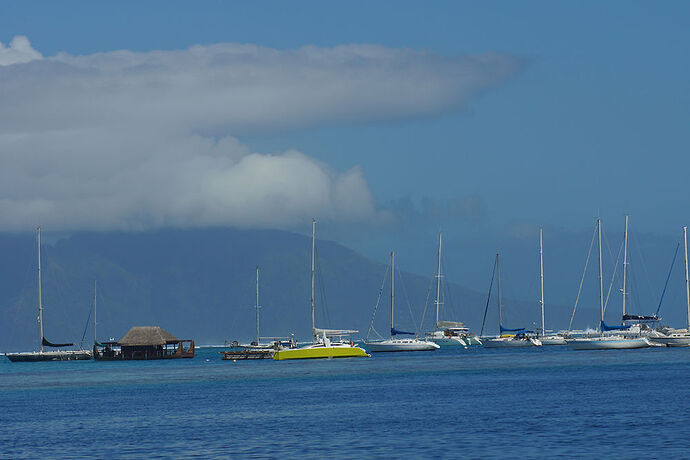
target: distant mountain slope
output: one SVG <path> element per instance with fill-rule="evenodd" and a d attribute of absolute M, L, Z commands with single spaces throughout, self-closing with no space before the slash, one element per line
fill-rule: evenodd
<path fill-rule="evenodd" d="M 261 266 L 261 334 L 269 336 L 286 335 L 293 331 L 300 340 L 310 340 L 310 239 L 302 235 L 281 231 L 224 229 L 166 230 L 138 233 L 115 232 L 101 233 L 78 233 L 43 248 L 43 287 L 45 336 L 51 341 L 81 340 L 85 330 L 86 343 L 90 344 L 93 334 L 88 318 L 92 304 L 94 278 L 98 281 L 98 330 L 100 339 L 122 336 L 133 325 L 158 325 L 180 338 L 193 338 L 199 343 L 221 343 L 225 340 L 249 340 L 254 334 L 255 265 Z M 321 327 L 356 328 L 366 335 L 386 267 L 333 242 L 318 241 L 318 253 L 320 282 L 317 297 L 317 324 Z M 0 351 L 36 348 L 38 343 L 35 239 L 30 235 L 0 235 L 0 314 Z M 479 333 L 487 294 L 452 284 L 445 300 L 443 319 L 462 320 Z M 417 323 L 421 317 L 432 276 L 403 273 L 396 295 L 401 329 L 413 328 L 407 298 Z M 538 304 L 506 300 L 505 324 L 531 327 L 538 317 Z M 389 293 L 385 288 L 375 326 L 384 335 L 388 329 Z M 547 318 L 554 327 L 566 327 L 570 308 L 552 307 Z M 486 330 L 496 330 L 495 306 L 493 299 Z M 433 302 L 429 299 L 425 330 L 433 325 Z"/>

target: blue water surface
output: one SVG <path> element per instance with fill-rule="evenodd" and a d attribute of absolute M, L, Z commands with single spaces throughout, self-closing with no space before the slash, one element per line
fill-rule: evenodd
<path fill-rule="evenodd" d="M 166 361 L 11 363 L 3 357 L 0 361 L 0 453 L 3 458 L 201 458 L 222 457 L 353 458 L 357 457 L 470 458 L 549 458 L 562 457 L 681 458 L 690 456 L 690 348 L 593 351 L 573 351 L 566 347 L 546 347 L 529 349 L 493 350 L 478 348 L 410 353 L 375 354 L 372 358 L 301 361 L 222 361 L 215 348 L 201 349 L 196 358 Z"/>

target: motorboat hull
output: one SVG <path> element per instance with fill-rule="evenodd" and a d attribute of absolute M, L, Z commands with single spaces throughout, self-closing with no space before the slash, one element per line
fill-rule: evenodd
<path fill-rule="evenodd" d="M 462 338 L 465 343 L 469 346 L 480 346 L 482 345 L 482 341 L 476 336 L 474 335 L 470 335 L 472 336 L 466 336 Z"/>
<path fill-rule="evenodd" d="M 36 362 L 59 361 L 92 360 L 92 355 L 90 351 L 78 350 L 70 350 L 68 351 L 55 351 L 37 352 L 15 353 L 6 353 L 5 356 L 12 362 Z"/>
<path fill-rule="evenodd" d="M 654 343 L 669 347 L 686 347 L 690 346 L 690 335 L 679 335 L 674 335 L 653 337 L 649 337 L 649 340 Z"/>
<path fill-rule="evenodd" d="M 438 331 L 434 333 L 427 334 L 426 340 L 433 342 L 444 348 L 449 347 L 456 347 L 461 346 L 466 348 L 470 346 L 481 346 L 482 344 L 481 340 L 474 335 L 446 335 Z"/>
<path fill-rule="evenodd" d="M 430 341 L 414 340 L 384 340 L 386 341 L 374 342 L 370 342 L 366 344 L 367 348 L 372 352 L 395 352 L 418 351 L 433 351 L 441 347 L 439 345 Z"/>
<path fill-rule="evenodd" d="M 362 348 L 354 346 L 308 346 L 306 347 L 274 351 L 273 356 L 274 360 L 309 359 L 340 358 L 369 357 L 370 355 Z"/>
<path fill-rule="evenodd" d="M 441 338 L 434 338 L 428 339 L 441 347 L 467 347 L 468 345 L 463 338 L 459 337 L 445 337 Z"/>
<path fill-rule="evenodd" d="M 567 344 L 574 350 L 594 350 L 617 349 L 637 349 L 650 347 L 650 342 L 645 338 L 633 338 L 629 339 L 623 338 L 607 338 L 597 337 L 595 338 L 579 338 L 567 340 Z"/>

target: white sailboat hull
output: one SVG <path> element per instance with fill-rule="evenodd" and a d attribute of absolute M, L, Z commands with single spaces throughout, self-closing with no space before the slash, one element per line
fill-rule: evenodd
<path fill-rule="evenodd" d="M 591 338 L 577 338 L 567 340 L 567 344 L 574 350 L 594 350 L 617 349 L 634 349 L 651 347 L 651 345 L 647 338 L 630 338 L 632 339 L 613 337 L 595 337 Z"/>
<path fill-rule="evenodd" d="M 55 361 L 92 360 L 92 354 L 90 351 L 82 350 L 69 350 L 59 351 L 30 352 L 20 353 L 5 353 L 6 357 L 12 362 L 32 362 Z"/>
<path fill-rule="evenodd" d="M 414 351 L 432 351 L 441 347 L 437 344 L 431 341 L 415 340 L 398 340 L 393 339 L 377 342 L 370 342 L 366 344 L 370 352 L 391 352 Z"/>
<path fill-rule="evenodd" d="M 529 339 L 516 339 L 512 337 L 497 337 L 499 338 L 482 339 L 482 343 L 485 348 L 519 348 L 528 347 L 541 346 L 542 344 L 540 340 L 531 338 Z"/>
<path fill-rule="evenodd" d="M 555 335 L 553 336 L 545 336 L 539 337 L 539 339 L 542 343 L 542 345 L 566 345 L 566 341 L 564 337 Z"/>

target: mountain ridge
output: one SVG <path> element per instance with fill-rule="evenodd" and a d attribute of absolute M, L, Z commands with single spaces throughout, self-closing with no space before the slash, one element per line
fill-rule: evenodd
<path fill-rule="evenodd" d="M 255 329 L 255 266 L 260 266 L 261 335 L 282 337 L 294 332 L 299 340 L 311 340 L 310 292 L 310 237 L 279 230 L 241 230 L 230 228 L 214 228 L 200 230 L 160 230 L 145 232 L 79 232 L 42 246 L 42 269 L 45 336 L 50 340 L 83 340 L 88 346 L 93 339 L 93 328 L 87 321 L 91 313 L 94 280 L 98 281 L 98 340 L 120 337 L 134 325 L 158 325 L 180 338 L 193 338 L 199 343 L 222 343 L 226 340 L 252 340 Z M 386 267 L 338 243 L 318 240 L 317 245 L 317 327 L 358 328 L 360 338 L 366 335 Z M 0 235 L 0 248 L 6 256 L 0 264 L 0 310 L 4 319 L 0 328 L 0 351 L 36 348 L 38 344 L 35 239 L 28 235 Z M 396 288 L 400 315 L 395 321 L 406 328 L 417 327 L 427 300 L 431 277 L 402 271 L 403 283 Z M 443 319 L 465 321 L 473 332 L 479 333 L 487 294 L 449 282 Z M 538 304 L 504 299 L 504 319 L 511 328 L 521 319 L 521 326 L 532 328 L 538 317 Z M 388 292 L 384 290 L 375 323 L 378 331 L 388 331 Z M 558 327 L 562 327 L 565 307 L 549 306 L 546 324 L 553 324 L 559 316 Z M 424 330 L 433 328 L 433 292 L 429 300 Z M 495 296 L 490 310 L 485 331 L 495 330 Z M 414 324 L 406 310 L 413 310 Z M 458 305 L 449 305 L 452 298 Z"/>

